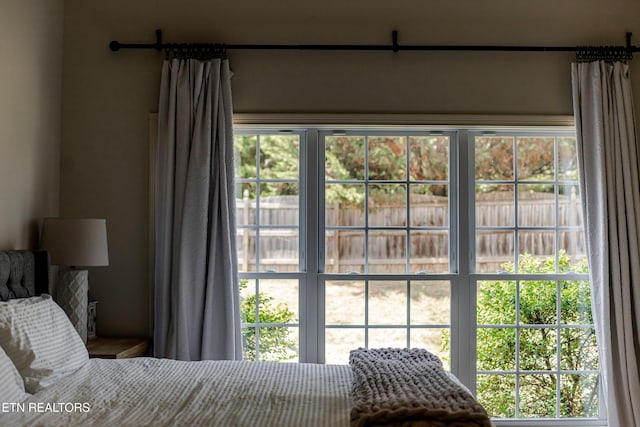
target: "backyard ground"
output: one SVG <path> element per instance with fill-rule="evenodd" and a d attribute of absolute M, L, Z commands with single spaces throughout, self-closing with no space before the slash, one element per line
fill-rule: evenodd
<path fill-rule="evenodd" d="M 449 354 L 443 347 L 443 338 L 449 330 L 450 316 L 450 283 L 445 281 L 411 281 L 410 286 L 404 281 L 391 282 L 369 281 L 367 286 L 364 281 L 326 281 L 325 293 L 326 299 L 325 324 L 325 362 L 332 364 L 348 364 L 349 350 L 365 346 L 365 334 L 369 348 L 378 347 L 422 347 L 440 356 L 447 366 Z M 285 304 L 295 315 L 296 322 L 299 317 L 298 284 L 296 280 L 259 280 L 259 292 L 273 298 L 272 304 Z M 255 282 L 251 280 L 241 295 L 245 296 L 255 293 Z M 298 341 L 297 328 L 290 328 L 290 336 Z M 292 354 L 292 359 L 297 360 L 297 355 Z"/>

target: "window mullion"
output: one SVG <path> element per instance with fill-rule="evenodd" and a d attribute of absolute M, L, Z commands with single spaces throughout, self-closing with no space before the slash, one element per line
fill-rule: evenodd
<path fill-rule="evenodd" d="M 451 138 L 451 170 L 450 177 L 452 213 L 451 229 L 453 234 L 452 241 L 457 248 L 453 249 L 458 265 L 451 265 L 452 270 L 457 268 L 458 276 L 453 282 L 451 303 L 452 301 L 451 332 L 453 337 L 457 337 L 451 349 L 452 367 L 454 374 L 475 393 L 476 347 L 475 284 L 471 279 L 474 262 L 474 218 L 472 198 L 474 194 L 473 185 L 473 141 L 468 131 L 458 131 L 456 138 Z"/>
<path fill-rule="evenodd" d="M 260 174 L 260 152 L 261 136 L 259 133 L 256 137 L 256 180 L 255 219 L 256 232 L 255 239 L 256 254 L 255 263 L 256 269 L 254 270 L 260 272 L 260 245 L 261 235 L 260 231 L 261 219 L 260 204 L 261 198 L 260 191 L 261 187 Z M 258 335 L 256 335 L 256 342 L 258 342 Z"/>
<path fill-rule="evenodd" d="M 301 292 L 300 298 L 305 311 L 300 313 L 300 330 L 301 352 L 300 361 L 310 363 L 324 363 L 324 294 L 320 285 L 319 276 L 321 257 L 320 244 L 324 235 L 324 203 L 323 199 L 324 191 L 320 191 L 319 183 L 323 182 L 324 162 L 323 150 L 319 147 L 317 130 L 306 130 L 303 135 L 304 147 L 301 146 L 301 172 L 301 194 L 305 194 L 301 199 L 300 234 L 305 236 L 303 251 L 305 262 L 302 266 L 304 273 L 304 283 L 300 286 Z"/>
<path fill-rule="evenodd" d="M 411 136 L 405 133 L 405 151 L 406 155 L 405 162 L 405 169 L 406 173 L 404 182 L 406 191 L 405 204 L 406 202 L 406 217 L 405 252 L 405 271 L 407 274 L 411 273 L 410 264 L 411 260 L 411 203 L 410 168 L 411 147 L 410 144 Z M 409 338 L 410 332 L 408 328 L 407 335 Z M 407 292 L 408 297 L 410 294 L 410 289 Z M 406 324 L 410 324 L 409 319 Z"/>
<path fill-rule="evenodd" d="M 520 225 L 520 216 L 519 211 L 520 199 L 520 183 L 518 163 L 519 161 L 519 154 L 518 150 L 519 146 L 519 137 L 513 137 L 513 180 L 514 196 L 514 220 L 513 224 L 514 230 L 514 268 L 515 274 L 520 274 L 520 262 L 521 258 L 520 253 L 520 239 L 522 227 Z M 517 385 L 516 390 L 516 414 L 518 414 L 518 410 L 519 386 Z M 516 377 L 516 385 L 518 382 L 518 377 Z"/>
<path fill-rule="evenodd" d="M 365 141 L 364 148 L 364 222 L 365 226 L 364 235 L 364 272 L 369 274 L 369 238 L 370 240 L 369 231 L 369 191 L 370 187 L 369 176 L 369 136 L 366 134 L 364 141 Z M 368 329 L 365 329 L 365 346 L 367 346 L 368 338 Z M 365 298 L 368 302 L 368 293 Z"/>

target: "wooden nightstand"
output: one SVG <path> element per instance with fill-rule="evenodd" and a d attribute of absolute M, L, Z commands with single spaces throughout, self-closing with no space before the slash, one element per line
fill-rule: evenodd
<path fill-rule="evenodd" d="M 90 358 L 120 359 L 125 358 L 131 358 L 144 356 L 147 350 L 149 342 L 148 338 L 120 338 L 99 337 L 87 340 L 87 348 Z"/>

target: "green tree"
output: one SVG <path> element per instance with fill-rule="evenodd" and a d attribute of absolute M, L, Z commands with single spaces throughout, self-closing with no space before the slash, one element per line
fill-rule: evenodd
<path fill-rule="evenodd" d="M 325 141 L 325 169 L 327 180 L 365 180 L 365 171 L 369 180 L 388 180 L 405 181 L 408 174 L 412 181 L 432 181 L 437 180 L 446 181 L 448 177 L 449 138 L 435 135 L 429 136 L 410 136 L 408 142 L 405 137 L 391 136 L 370 136 L 367 140 L 362 136 L 328 136 Z M 326 199 L 330 202 L 349 203 L 359 205 L 364 201 L 364 190 L 351 185 L 338 185 L 327 188 Z M 369 203 L 387 205 L 392 198 L 397 196 L 397 186 L 378 186 L 380 191 L 369 191 Z M 448 194 L 447 184 L 415 185 L 411 194 L 426 194 L 444 196 Z M 368 151 L 365 159 L 365 146 Z M 409 149 L 407 153 L 407 141 Z"/>
<path fill-rule="evenodd" d="M 557 150 L 554 147 L 554 138 L 545 136 L 532 137 L 490 136 L 482 136 L 475 139 L 475 173 L 476 179 L 489 181 L 512 180 L 515 176 L 516 167 L 519 181 L 529 181 L 528 190 L 538 192 L 553 193 L 554 186 L 541 184 L 533 185 L 530 182 L 554 180 L 556 171 L 559 179 L 568 180 L 578 180 L 578 174 L 575 138 L 557 138 Z M 481 184 L 475 189 L 479 192 L 514 191 L 509 184 Z M 517 154 L 517 161 L 514 165 L 514 146 Z M 557 151 L 557 171 L 554 166 L 556 163 L 554 157 Z"/>
<path fill-rule="evenodd" d="M 295 180 L 299 178 L 299 137 L 295 135 L 261 135 L 259 145 L 260 149 L 258 154 L 257 148 L 258 142 L 256 135 L 236 135 L 234 139 L 236 177 L 247 179 L 256 179 L 258 171 L 261 179 L 268 179 L 281 180 L 290 179 Z M 299 191 L 297 182 L 273 182 L 271 183 L 262 183 L 260 187 L 260 197 L 291 195 L 297 195 Z M 257 195 L 255 185 L 243 187 L 249 190 L 249 199 L 255 199 Z M 242 193 L 237 195 L 242 198 Z"/>
<path fill-rule="evenodd" d="M 241 299 L 240 305 L 241 313 L 241 322 L 247 324 L 287 324 L 295 321 L 295 313 L 290 310 L 286 304 L 274 302 L 274 298 L 260 291 L 256 297 L 255 293 Z M 290 335 L 289 329 L 284 326 L 270 326 L 266 327 L 259 327 L 259 361 L 282 361 L 291 359 L 292 354 L 297 353 L 297 343 Z M 242 332 L 243 344 L 243 354 L 244 360 L 256 361 L 256 326 L 244 327 Z M 241 293 L 248 285 L 247 280 L 242 279 L 239 286 Z M 258 312 L 258 320 L 256 323 L 256 307 Z"/>

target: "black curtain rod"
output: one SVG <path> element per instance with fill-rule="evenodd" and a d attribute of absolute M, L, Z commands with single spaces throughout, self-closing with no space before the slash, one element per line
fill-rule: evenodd
<path fill-rule="evenodd" d="M 123 43 L 114 40 L 108 45 L 113 52 L 125 49 L 187 50 L 214 49 L 219 51 L 238 50 L 303 50 L 346 51 L 390 51 L 394 52 L 407 51 L 473 51 L 516 52 L 576 52 L 579 56 L 590 57 L 613 57 L 617 59 L 631 59 L 634 52 L 640 51 L 639 47 L 631 45 L 631 39 L 632 33 L 626 32 L 626 46 L 512 46 L 490 45 L 399 45 L 398 40 L 398 30 L 393 30 L 392 35 L 392 44 L 388 45 L 314 44 L 236 44 L 214 43 L 162 43 L 162 32 L 159 28 L 156 32 L 156 43 Z"/>

